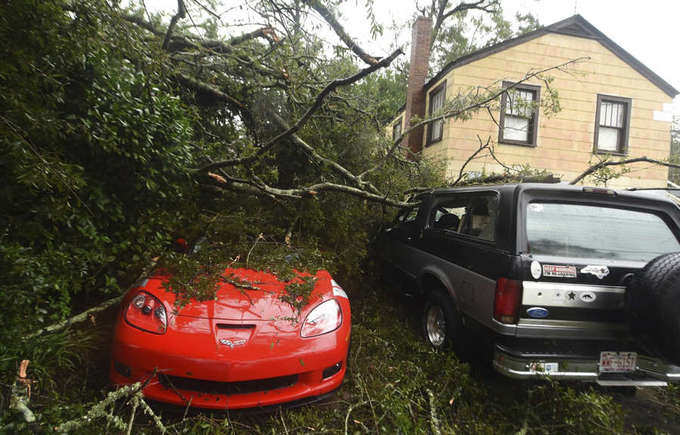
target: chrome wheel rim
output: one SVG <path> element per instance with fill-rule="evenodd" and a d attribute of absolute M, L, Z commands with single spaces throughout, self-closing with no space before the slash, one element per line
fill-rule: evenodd
<path fill-rule="evenodd" d="M 446 336 L 446 322 L 442 308 L 438 305 L 434 305 L 429 307 L 426 318 L 426 332 L 430 343 L 436 347 L 440 347 L 444 343 Z"/>

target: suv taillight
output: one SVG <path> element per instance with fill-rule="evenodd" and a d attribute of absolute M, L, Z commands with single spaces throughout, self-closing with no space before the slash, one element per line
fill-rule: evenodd
<path fill-rule="evenodd" d="M 522 293 L 522 285 L 521 281 L 513 280 L 505 278 L 498 278 L 496 285 L 494 303 L 494 318 L 501 323 L 510 324 L 517 323 Z"/>

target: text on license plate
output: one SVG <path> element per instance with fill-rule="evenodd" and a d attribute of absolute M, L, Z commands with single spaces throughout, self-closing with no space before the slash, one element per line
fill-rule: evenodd
<path fill-rule="evenodd" d="M 599 371 L 602 373 L 611 373 L 632 372 L 636 370 L 637 360 L 637 353 L 633 352 L 618 352 L 604 351 L 600 353 Z"/>

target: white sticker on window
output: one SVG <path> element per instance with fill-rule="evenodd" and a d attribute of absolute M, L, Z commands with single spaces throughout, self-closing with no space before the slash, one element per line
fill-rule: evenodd
<path fill-rule="evenodd" d="M 544 208 L 543 209 L 543 204 L 536 203 L 532 203 L 530 204 L 529 205 L 529 210 L 533 212 L 543 212 Z"/>
<path fill-rule="evenodd" d="M 531 274 L 534 279 L 539 279 L 541 276 L 541 265 L 537 260 L 536 262 L 535 260 L 531 262 L 530 271 L 531 269 Z"/>

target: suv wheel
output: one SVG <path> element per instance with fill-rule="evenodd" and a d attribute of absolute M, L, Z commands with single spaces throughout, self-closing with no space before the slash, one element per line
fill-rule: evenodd
<path fill-rule="evenodd" d="M 632 280 L 627 291 L 628 316 L 631 322 L 631 329 L 643 338 L 650 339 L 662 354 L 676 364 L 680 363 L 680 295 L 680 253 L 672 253 L 659 256 L 649 262 Z"/>
<path fill-rule="evenodd" d="M 428 343 L 436 349 L 442 349 L 456 347 L 458 337 L 462 324 L 454 303 L 448 295 L 441 290 L 435 288 L 428 296 L 424 308 L 422 319 L 422 327 L 424 337 Z"/>

